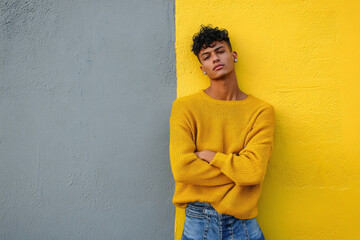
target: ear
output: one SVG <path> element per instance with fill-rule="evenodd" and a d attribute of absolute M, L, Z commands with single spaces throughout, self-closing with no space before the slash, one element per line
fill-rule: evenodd
<path fill-rule="evenodd" d="M 204 72 L 203 68 L 204 67 L 200 66 L 201 71 Z"/>
<path fill-rule="evenodd" d="M 237 59 L 237 53 L 238 52 L 234 51 L 232 53 L 233 58 L 236 59 Z"/>

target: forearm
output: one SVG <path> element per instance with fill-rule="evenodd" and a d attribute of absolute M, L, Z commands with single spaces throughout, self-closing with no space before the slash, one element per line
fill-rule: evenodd
<path fill-rule="evenodd" d="M 254 185 L 258 184 L 262 181 L 263 177 L 264 170 L 259 165 L 256 161 L 246 157 L 247 154 L 243 153 L 240 156 L 236 154 L 226 154 L 218 152 L 214 152 L 210 150 L 205 150 L 197 152 L 196 151 L 196 155 L 204 161 L 210 163 L 210 165 L 216 167 L 227 176 L 235 183 L 239 185 Z"/>
<path fill-rule="evenodd" d="M 173 174 L 174 180 L 178 182 L 186 183 L 190 184 L 208 186 L 216 186 L 234 183 L 231 179 L 222 172 L 221 172 L 219 168 L 212 166 L 207 162 L 197 157 L 195 153 L 188 153 L 190 154 L 178 155 L 177 158 L 175 154 L 171 159 L 171 166 Z"/>
<path fill-rule="evenodd" d="M 214 160 L 209 165 L 215 166 L 238 185 L 243 185 L 247 186 L 260 184 L 264 179 L 266 171 L 267 163 L 266 159 L 268 159 L 270 155 L 271 150 L 272 149 L 268 148 L 263 150 L 262 156 L 257 158 L 255 153 L 249 151 L 241 153 L 238 155 L 233 153 L 229 154 L 219 153 L 221 152 L 216 153 Z"/>

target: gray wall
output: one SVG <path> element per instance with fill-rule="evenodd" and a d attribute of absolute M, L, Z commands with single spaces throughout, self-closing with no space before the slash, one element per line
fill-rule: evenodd
<path fill-rule="evenodd" d="M 172 204 L 173 184 L 168 152 L 169 130 L 169 119 L 172 101 L 176 99 L 174 1 L 161 0 L 97 1 L 48 1 L 2 0 L 0 4 L 0 194 L 0 239 L 173 239 L 175 208 Z"/>

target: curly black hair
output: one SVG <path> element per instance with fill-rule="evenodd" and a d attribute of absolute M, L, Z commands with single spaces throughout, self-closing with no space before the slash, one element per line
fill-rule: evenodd
<path fill-rule="evenodd" d="M 200 31 L 193 36 L 193 40 L 192 51 L 198 58 L 200 62 L 200 60 L 198 54 L 199 54 L 202 48 L 206 48 L 210 46 L 214 41 L 223 41 L 227 43 L 229 47 L 230 51 L 232 51 L 230 40 L 228 36 L 228 31 L 225 29 L 220 29 L 217 27 L 213 28 L 211 24 L 207 26 L 203 25 L 201 25 Z"/>

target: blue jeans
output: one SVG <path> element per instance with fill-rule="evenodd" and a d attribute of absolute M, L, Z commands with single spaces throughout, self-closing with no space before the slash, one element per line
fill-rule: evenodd
<path fill-rule="evenodd" d="M 248 219 L 239 219 L 227 214 L 220 214 L 212 207 L 210 203 L 202 202 L 193 202 L 188 204 L 185 210 L 186 217 L 181 240 L 202 240 L 206 239 L 211 240 L 266 240 L 259 225 L 256 218 Z"/>

